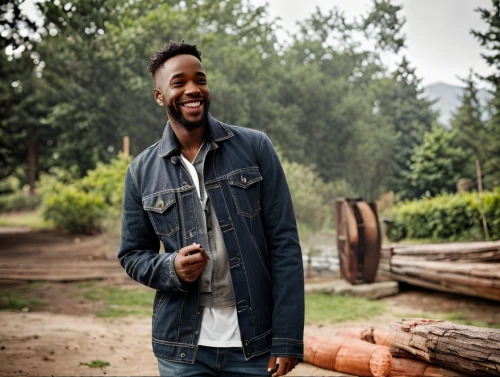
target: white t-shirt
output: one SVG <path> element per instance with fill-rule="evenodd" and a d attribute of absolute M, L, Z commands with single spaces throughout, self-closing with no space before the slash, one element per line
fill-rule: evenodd
<path fill-rule="evenodd" d="M 204 307 L 203 312 L 203 317 L 200 332 L 199 345 L 211 347 L 242 347 L 241 335 L 238 322 L 236 304 L 228 307 L 220 308 Z M 199 178 L 195 168 L 192 163 L 181 154 L 181 158 L 183 163 L 191 177 L 197 191 L 198 198 L 201 198 Z M 202 206 L 204 208 L 206 204 L 206 199 Z M 203 196 L 207 199 L 207 194 Z"/>

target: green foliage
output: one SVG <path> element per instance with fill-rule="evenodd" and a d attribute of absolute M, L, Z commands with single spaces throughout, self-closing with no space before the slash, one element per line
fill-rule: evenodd
<path fill-rule="evenodd" d="M 333 229 L 334 201 L 337 196 L 349 196 L 353 195 L 353 191 L 345 181 L 340 181 L 325 183 L 319 176 L 313 168 L 283 159 L 282 164 L 290 190 L 291 194 L 297 221 L 307 226 L 314 232 L 324 230 L 330 225 Z"/>
<path fill-rule="evenodd" d="M 12 175 L 0 180 L 0 213 L 19 211 L 28 211 L 36 209 L 40 203 L 40 196 L 36 194 L 30 194 L 28 191 L 21 188 L 21 181 L 15 176 Z"/>
<path fill-rule="evenodd" d="M 487 65 L 493 68 L 489 76 L 483 77 L 493 88 L 492 92 L 493 97 L 488 105 L 490 109 L 490 116 L 486 123 L 487 133 L 487 139 L 482 147 L 486 156 L 482 162 L 485 187 L 492 188 L 500 185 L 500 143 L 497 141 L 500 140 L 500 74 L 498 68 L 500 65 L 500 54 L 498 54 L 500 47 L 500 2 L 497 0 L 492 0 L 490 9 L 484 8 L 477 8 L 476 11 L 487 26 L 486 30 L 472 30 L 471 32 L 479 42 L 482 47 L 486 49 L 486 53 L 481 54 Z"/>
<path fill-rule="evenodd" d="M 15 39 L 16 28 L 24 27 L 34 36 L 35 26 L 23 23 L 18 1 L 13 3 L 14 22 L 5 21 L 12 30 L 3 42 L 26 48 L 18 57 L 2 66 L 0 98 L 5 99 L 3 127 L 9 131 L 0 135 L 8 141 L 9 149 L 5 151 L 6 166 L 25 167 L 26 155 L 20 143 L 30 135 L 38 146 L 39 171 L 47 171 L 52 166 L 65 169 L 78 165 L 80 174 L 94 168 L 99 161 L 108 162 L 120 147 L 124 135 L 130 136 L 132 153 L 136 155 L 160 138 L 165 121 L 164 111 L 152 99 L 153 84 L 145 66 L 151 55 L 169 40 L 195 42 L 202 51 L 211 90 L 213 115 L 227 123 L 264 130 L 290 162 L 313 167 L 324 183 L 344 182 L 365 199 L 372 200 L 391 188 L 404 189 L 408 181 L 399 173 L 407 170 L 412 149 L 421 142 L 424 131 L 429 129 L 433 118 L 429 102 L 420 98 L 419 81 L 405 59 L 395 73 L 381 63 L 381 54 L 397 52 L 404 47 L 405 37 L 401 32 L 404 20 L 401 16 L 401 7 L 386 0 L 375 0 L 362 23 L 350 22 L 338 8 L 323 12 L 318 9 L 299 25 L 299 30 L 283 45 L 276 36 L 282 32 L 278 23 L 267 18 L 266 7 L 255 7 L 249 0 L 125 1 L 74 0 L 57 2 L 35 2 L 44 16 L 40 41 Z M 372 43 L 358 42 L 364 34 L 368 41 L 378 40 L 380 48 L 366 49 Z M 18 79 L 24 89 L 21 93 L 9 84 Z M 5 5 L 0 12 L 10 12 Z"/>
<path fill-rule="evenodd" d="M 60 169 L 56 175 L 46 175 L 42 177 L 40 184 L 40 190 L 42 197 L 42 212 L 45 219 L 50 221 L 57 227 L 72 233 L 81 233 L 90 234 L 100 231 L 106 216 L 118 217 L 123 196 L 123 185 L 127 167 L 130 162 L 131 158 L 122 154 L 107 164 L 100 164 L 93 170 L 88 172 L 86 176 L 81 179 L 75 179 L 71 172 Z"/>
<path fill-rule="evenodd" d="M 461 99 L 461 104 L 451 120 L 451 125 L 454 133 L 453 144 L 463 149 L 465 155 L 467 160 L 462 172 L 462 178 L 467 178 L 471 179 L 476 176 L 475 161 L 477 159 L 483 163 L 487 161 L 488 155 L 485 146 L 489 144 L 488 130 L 484 121 L 482 120 L 483 108 L 479 102 L 477 86 L 474 79 L 472 70 L 468 77 L 462 80 L 465 85 L 465 89 Z"/>
<path fill-rule="evenodd" d="M 305 316 L 307 324 L 324 323 L 337 323 L 352 320 L 367 319 L 382 314 L 386 308 L 383 303 L 376 301 L 369 300 L 365 298 L 334 295 L 329 295 L 318 293 L 310 293 L 305 295 L 305 303 L 306 311 Z"/>
<path fill-rule="evenodd" d="M 39 196 L 35 194 L 32 195 L 22 191 L 21 191 L 8 195 L 0 195 L 0 212 L 27 211 L 34 210 L 39 206 L 41 201 Z"/>
<path fill-rule="evenodd" d="M 460 178 L 467 160 L 467 156 L 463 149 L 453 145 L 454 133 L 445 129 L 443 126 L 436 125 L 433 130 L 424 134 L 422 145 L 417 146 L 411 158 L 410 170 L 407 174 L 410 186 L 407 190 L 410 194 L 406 196 L 413 197 L 421 197 L 422 195 L 433 196 L 446 192 L 450 193 L 456 191 L 456 184 Z"/>
<path fill-rule="evenodd" d="M 461 240 L 480 239 L 484 237 L 482 229 L 482 213 L 484 212 L 489 229 L 490 237 L 494 239 L 500 239 L 500 188 L 494 191 L 483 193 L 483 199 L 481 203 L 477 192 L 455 194 L 455 195 L 448 194 L 417 200 L 402 202 L 395 206 L 394 211 L 393 225 L 389 237 L 393 240 L 400 240 L 405 238 L 416 239 L 452 240 Z"/>

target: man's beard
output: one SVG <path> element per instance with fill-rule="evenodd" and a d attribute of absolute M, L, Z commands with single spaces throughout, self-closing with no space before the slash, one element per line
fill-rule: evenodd
<path fill-rule="evenodd" d="M 171 105 L 167 105 L 167 111 L 169 115 L 185 128 L 188 130 L 193 130 L 201 127 L 208 124 L 208 119 L 209 109 L 211 101 L 210 102 L 210 98 L 207 102 L 204 102 L 204 109 L 202 118 L 200 120 L 193 122 L 187 120 L 182 114 L 182 112 L 175 107 Z"/>

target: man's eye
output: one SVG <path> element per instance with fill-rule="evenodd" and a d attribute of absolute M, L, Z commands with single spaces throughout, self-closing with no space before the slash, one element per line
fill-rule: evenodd
<path fill-rule="evenodd" d="M 204 80 L 198 80 L 198 84 L 205 85 L 207 84 L 207 80 L 203 79 Z"/>
<path fill-rule="evenodd" d="M 171 84 L 173 85 L 171 86 L 178 87 L 183 85 L 183 82 L 175 82 Z"/>

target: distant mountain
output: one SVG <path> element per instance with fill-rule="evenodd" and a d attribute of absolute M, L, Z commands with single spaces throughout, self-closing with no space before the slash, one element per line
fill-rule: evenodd
<path fill-rule="evenodd" d="M 450 121 L 453 114 L 460 105 L 461 103 L 461 98 L 464 88 L 460 86 L 449 85 L 449 84 L 439 82 L 434 84 L 429 85 L 424 88 L 424 96 L 430 100 L 437 100 L 433 106 L 434 110 L 439 111 L 440 115 L 438 119 L 440 123 L 448 127 L 450 126 Z M 478 91 L 479 100 L 484 105 L 492 95 L 488 91 L 482 89 Z"/>

